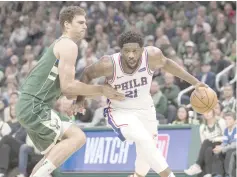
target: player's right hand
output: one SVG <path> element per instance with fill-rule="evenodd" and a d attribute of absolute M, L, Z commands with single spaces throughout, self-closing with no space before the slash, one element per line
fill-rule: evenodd
<path fill-rule="evenodd" d="M 125 95 L 121 93 L 120 93 L 110 86 L 106 85 L 103 85 L 102 88 L 102 94 L 106 97 L 110 99 L 121 101 L 125 99 Z"/>

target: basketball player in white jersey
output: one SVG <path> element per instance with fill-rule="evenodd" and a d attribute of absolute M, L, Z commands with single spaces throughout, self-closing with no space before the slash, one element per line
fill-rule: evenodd
<path fill-rule="evenodd" d="M 188 82 L 196 87 L 206 87 L 206 85 L 201 83 L 194 77 L 181 68 L 178 64 L 167 58 L 162 54 L 161 50 L 153 46 L 143 47 L 143 37 L 138 33 L 130 31 L 121 35 L 119 39 L 119 44 L 121 49 L 121 53 L 116 53 L 110 56 L 104 56 L 96 63 L 89 66 L 85 69 L 81 79 L 82 82 L 88 83 L 93 79 L 103 76 L 107 77 L 108 84 L 120 92 L 125 94 L 125 100 L 122 101 L 108 100 L 108 122 L 112 127 L 122 141 L 126 140 L 135 142 L 137 154 L 135 164 L 135 170 L 134 177 L 141 177 L 145 176 L 151 168 L 162 177 L 174 177 L 173 173 L 169 168 L 165 159 L 156 147 L 157 133 L 157 128 L 158 124 L 156 118 L 156 113 L 152 98 L 150 94 L 150 88 L 152 80 L 152 76 L 155 70 L 162 68 L 166 71 Z M 78 102 L 83 99 L 78 97 Z"/>

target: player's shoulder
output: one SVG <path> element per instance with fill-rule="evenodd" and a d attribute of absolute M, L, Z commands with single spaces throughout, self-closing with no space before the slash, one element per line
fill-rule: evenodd
<path fill-rule="evenodd" d="M 163 54 L 162 53 L 162 52 L 158 47 L 152 46 L 149 46 L 145 47 L 146 52 L 147 50 L 148 56 L 155 56 Z"/>
<path fill-rule="evenodd" d="M 78 46 L 72 39 L 66 38 L 62 38 L 57 41 L 56 42 L 54 48 L 57 48 L 61 50 L 76 50 L 74 49 L 78 50 Z"/>
<path fill-rule="evenodd" d="M 55 41 L 55 44 L 53 48 L 54 53 L 57 58 L 59 58 L 59 56 L 63 53 L 75 53 L 77 56 L 78 48 L 78 47 L 76 43 L 70 39 L 68 38 L 60 38 L 62 39 L 57 39 L 59 40 Z"/>

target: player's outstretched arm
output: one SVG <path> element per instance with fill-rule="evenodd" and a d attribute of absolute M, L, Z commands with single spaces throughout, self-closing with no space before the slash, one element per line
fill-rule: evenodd
<path fill-rule="evenodd" d="M 170 59 L 165 57 L 160 49 L 156 47 L 150 46 L 148 48 L 147 46 L 148 55 L 149 59 L 148 57 L 149 66 L 151 70 L 156 70 L 160 68 L 163 68 L 165 71 L 170 73 L 177 77 L 178 77 L 186 81 L 192 85 L 197 86 L 205 86 L 205 85 L 200 83 L 200 81 L 186 71 L 175 62 L 174 61 Z"/>
<path fill-rule="evenodd" d="M 81 95 L 85 96 L 90 95 L 98 96 L 103 95 L 103 87 L 98 85 L 88 85 L 79 81 L 75 80 L 75 64 L 78 53 L 78 48 L 76 44 L 74 43 L 69 39 L 63 39 L 57 43 L 56 44 L 54 50 L 55 55 L 59 58 L 59 64 L 58 68 L 60 83 L 61 90 L 64 95 L 67 96 L 76 96 Z"/>

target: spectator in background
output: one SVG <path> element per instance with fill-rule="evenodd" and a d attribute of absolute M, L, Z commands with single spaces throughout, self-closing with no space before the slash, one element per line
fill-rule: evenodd
<path fill-rule="evenodd" d="M 195 68 L 195 67 L 199 61 L 198 62 L 199 57 L 197 52 L 195 52 L 195 48 L 194 50 L 195 44 L 191 41 L 189 41 L 185 43 L 185 51 L 182 56 L 183 62 L 185 67 L 189 73 L 193 73 L 193 72 Z"/>
<path fill-rule="evenodd" d="M 168 104 L 167 99 L 160 90 L 160 87 L 157 81 L 153 80 L 151 84 L 151 87 L 150 92 L 155 106 L 156 112 L 156 116 L 159 121 L 163 123 L 165 122 L 163 121 L 168 122 L 164 120 L 166 119 L 165 118 L 164 116 L 167 111 L 167 108 Z"/>
<path fill-rule="evenodd" d="M 106 121 L 104 115 L 104 108 L 105 108 L 107 104 L 106 99 L 103 98 L 105 97 L 101 97 L 100 100 L 97 110 L 96 108 L 91 122 L 86 124 L 85 123 L 85 127 L 103 126 L 106 126 Z"/>
<path fill-rule="evenodd" d="M 98 60 L 96 56 L 95 55 L 95 51 L 93 47 L 92 46 L 88 46 L 90 47 L 87 47 L 85 54 L 85 56 L 83 58 L 79 59 L 79 61 L 76 67 L 76 71 L 78 74 L 79 75 L 80 75 L 85 67 L 90 65 Z"/>
<path fill-rule="evenodd" d="M 225 118 L 227 128 L 224 131 L 224 139 L 222 144 L 220 145 L 216 145 L 214 149 L 213 150 L 214 153 L 217 154 L 223 153 L 225 155 L 224 162 L 225 175 L 230 177 L 231 171 L 229 171 L 230 164 L 230 160 L 232 155 L 236 150 L 236 141 L 237 137 L 236 122 L 236 113 L 234 112 L 228 112 L 224 114 L 224 120 Z"/>
<path fill-rule="evenodd" d="M 92 121 L 93 115 L 93 114 L 90 108 L 89 108 L 87 100 L 86 100 L 84 104 L 85 112 L 84 116 L 82 113 L 78 113 L 75 117 L 77 123 L 80 124 L 80 122 L 85 123 L 90 123 Z"/>
<path fill-rule="evenodd" d="M 15 106 L 16 103 L 18 99 L 19 95 L 17 92 L 14 92 L 10 94 L 9 105 L 9 106 L 4 109 L 4 121 L 7 122 L 11 120 L 10 109 L 11 106 Z"/>
<path fill-rule="evenodd" d="M 1 177 L 5 177 L 6 174 L 11 164 L 18 160 L 18 157 L 20 146 L 25 143 L 26 133 L 25 129 L 21 126 L 19 122 L 17 121 L 15 111 L 15 107 L 11 105 L 10 110 L 11 120 L 9 121 L 8 122 L 11 132 L 2 137 L 2 138 L 0 141 L 0 155 L 1 159 L 0 164 L 0 175 Z"/>
<path fill-rule="evenodd" d="M 8 78 L 8 76 L 12 76 L 11 75 L 15 77 L 17 77 L 17 76 L 19 72 L 19 67 L 18 69 L 19 65 L 18 67 L 19 62 L 19 58 L 15 55 L 14 55 L 10 58 L 10 62 L 9 64 L 6 68 L 5 73 L 5 77 Z"/>
<path fill-rule="evenodd" d="M 185 45 L 189 40 L 190 42 L 190 35 L 189 31 L 185 30 L 186 31 L 183 31 L 181 39 L 181 41 L 179 41 L 177 51 L 178 56 L 179 56 L 181 59 L 183 55 L 186 51 L 186 47 Z"/>
<path fill-rule="evenodd" d="M 166 116 L 168 120 L 168 123 L 172 123 L 174 120 L 176 116 L 177 108 L 176 109 L 177 103 L 177 97 L 180 90 L 178 86 L 174 84 L 174 76 L 169 73 L 165 73 L 165 84 L 163 88 L 161 88 L 161 90 L 164 95 L 168 100 L 168 107 L 167 111 Z"/>
<path fill-rule="evenodd" d="M 215 114 L 213 110 L 208 113 L 204 113 L 204 122 L 200 127 L 200 136 L 202 144 L 201 145 L 201 149 L 200 149 L 198 158 L 195 164 L 189 167 L 189 169 L 183 171 L 188 175 L 192 175 L 201 174 L 200 176 L 211 177 L 212 174 L 216 174 L 223 175 L 224 173 L 222 161 L 221 157 L 213 155 L 212 151 L 213 149 L 216 145 L 220 145 L 222 141 L 224 133 L 224 129 L 226 128 L 225 121 L 222 119 L 217 119 Z"/>
<path fill-rule="evenodd" d="M 201 69 L 201 73 L 198 73 L 197 75 L 197 79 L 202 82 L 207 84 L 208 86 L 214 90 L 216 90 L 215 86 L 215 82 L 216 76 L 213 72 L 209 71 L 211 70 L 211 67 L 209 63 L 203 63 Z"/>
<path fill-rule="evenodd" d="M 205 22 L 204 18 L 202 16 L 198 15 L 196 18 L 196 23 L 193 28 L 192 34 L 194 34 L 198 32 L 199 30 L 197 29 L 201 26 L 202 26 L 204 31 L 208 33 L 212 32 L 211 31 L 211 27 L 209 23 Z"/>
<path fill-rule="evenodd" d="M 236 109 L 236 100 L 233 94 L 233 89 L 231 85 L 226 85 L 223 89 L 223 98 L 222 102 L 223 110 L 224 113 L 230 111 L 235 111 Z"/>
<path fill-rule="evenodd" d="M 219 119 L 223 119 L 223 114 L 222 109 L 223 111 L 223 107 L 221 103 L 221 102 L 218 101 L 217 105 L 214 107 L 214 111 L 217 118 Z"/>
<path fill-rule="evenodd" d="M 189 116 L 187 108 L 184 106 L 180 106 L 177 111 L 177 115 L 176 119 L 171 123 L 174 125 L 178 125 L 189 124 Z"/>
<path fill-rule="evenodd" d="M 37 164 L 36 163 L 44 156 L 42 155 L 41 155 L 39 151 L 34 145 L 32 141 L 28 135 L 26 137 L 26 143 L 21 145 L 19 150 L 18 163 L 19 174 L 15 177 L 27 177 L 27 168 L 29 163 Z M 49 175 L 48 177 L 50 177 Z"/>
<path fill-rule="evenodd" d="M 214 50 L 211 51 L 212 61 L 210 63 L 211 67 L 211 71 L 217 74 L 230 65 L 230 62 L 229 62 L 223 58 L 221 51 L 218 49 Z M 222 86 L 226 85 L 228 82 L 228 75 L 226 74 L 221 76 L 221 82 Z"/>

